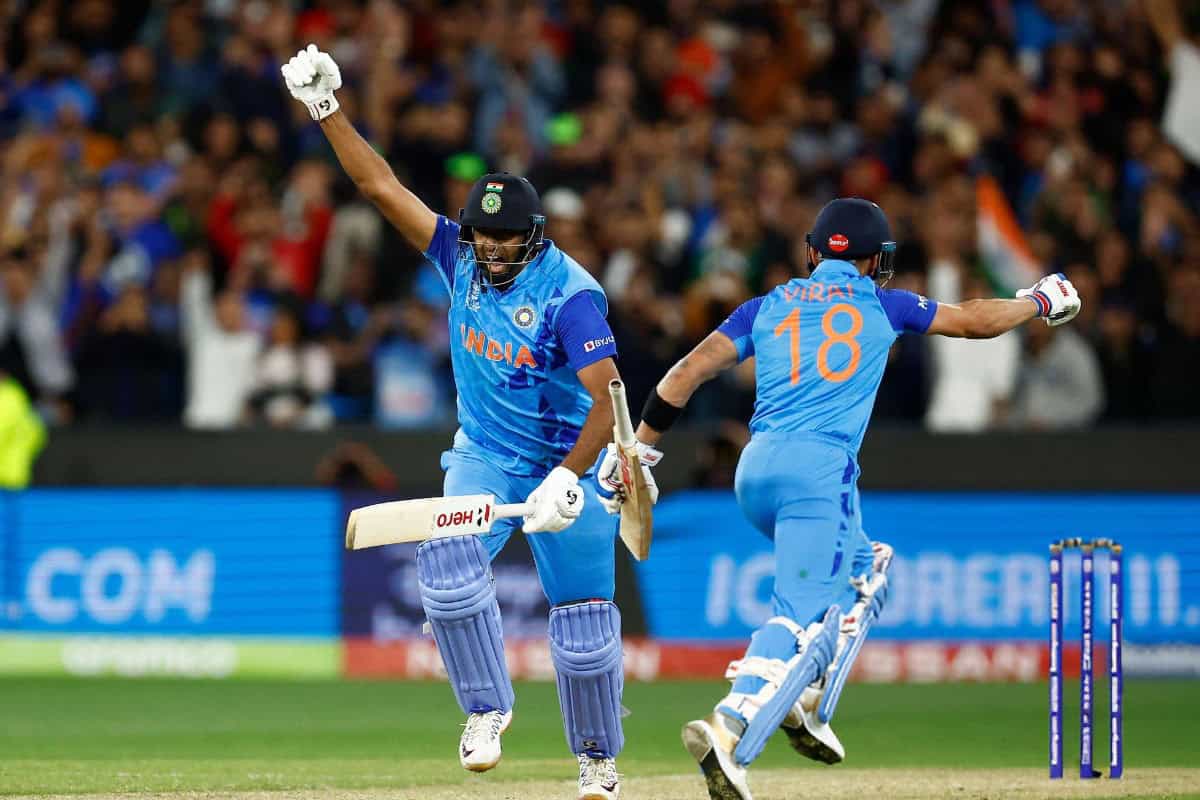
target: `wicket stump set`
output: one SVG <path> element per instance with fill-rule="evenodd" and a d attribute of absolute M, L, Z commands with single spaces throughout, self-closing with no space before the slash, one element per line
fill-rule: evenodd
<path fill-rule="evenodd" d="M 1080 703 L 1080 779 L 1100 778 L 1101 773 L 1092 769 L 1092 738 L 1094 683 L 1093 677 L 1094 551 L 1100 549 L 1109 550 L 1109 599 L 1110 621 L 1109 657 L 1110 697 L 1109 721 L 1110 737 L 1109 778 L 1120 778 L 1123 772 L 1123 681 L 1121 661 L 1124 594 L 1122 590 L 1122 546 L 1109 539 L 1085 540 L 1073 537 L 1050 544 L 1050 556 L 1049 759 L 1049 776 L 1053 779 L 1063 778 L 1062 701 L 1063 673 L 1063 551 L 1078 549 L 1081 555 L 1081 582 L 1080 605 L 1081 626 Z"/>

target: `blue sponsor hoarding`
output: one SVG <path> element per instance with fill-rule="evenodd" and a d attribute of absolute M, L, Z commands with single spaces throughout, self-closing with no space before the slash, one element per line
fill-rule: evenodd
<path fill-rule="evenodd" d="M 1046 634 L 1048 599 L 1047 547 L 1052 539 L 1077 536 L 1115 538 L 1125 547 L 1125 636 L 1136 643 L 1200 642 L 1200 496 L 1163 495 L 953 494 L 876 492 L 862 495 L 863 520 L 869 537 L 891 543 L 897 551 L 889 603 L 872 636 L 900 640 L 1041 640 Z M 770 541 L 745 521 L 731 491 L 677 493 L 665 498 L 655 510 L 655 540 L 651 559 L 636 566 L 650 635 L 671 639 L 704 640 L 743 640 L 772 613 L 773 561 Z M 1077 620 L 1079 558 L 1068 556 L 1065 563 L 1067 622 Z M 1096 553 L 1098 626 L 1107 622 L 1107 557 Z"/>
<path fill-rule="evenodd" d="M 323 490 L 231 490 L 37 489 L 0 495 L 0 531 L 4 567 L 0 588 L 4 603 L 0 626 L 16 632 L 228 635 L 337 636 L 342 510 L 338 494 Z"/>

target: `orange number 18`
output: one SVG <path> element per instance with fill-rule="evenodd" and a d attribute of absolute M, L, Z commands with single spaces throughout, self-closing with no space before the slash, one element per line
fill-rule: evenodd
<path fill-rule="evenodd" d="M 849 303 L 839 303 L 829 308 L 822 317 L 821 326 L 826 338 L 818 348 L 816 357 L 818 373 L 826 381 L 840 383 L 848 379 L 857 371 L 861 356 L 861 348 L 855 337 L 861 332 L 863 325 L 862 313 Z M 800 308 L 796 307 L 774 328 L 774 335 L 778 337 L 787 332 L 789 336 L 791 369 L 790 381 L 794 386 L 800 380 Z M 833 345 L 841 343 L 850 348 L 850 359 L 846 366 L 836 371 L 830 369 L 828 362 L 829 352 Z M 851 319 L 850 327 L 845 333 L 834 330 L 833 319 L 839 314 L 848 314 Z"/>

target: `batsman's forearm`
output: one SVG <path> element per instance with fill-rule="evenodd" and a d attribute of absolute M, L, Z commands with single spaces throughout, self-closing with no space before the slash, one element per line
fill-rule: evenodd
<path fill-rule="evenodd" d="M 959 304 L 966 314 L 969 322 L 965 337 L 980 339 L 998 336 L 1023 324 L 1028 321 L 1037 317 L 1037 304 L 1028 298 L 1007 299 L 997 298 L 968 300 Z"/>
<path fill-rule="evenodd" d="M 573 472 L 580 477 L 593 466 L 600 451 L 606 447 L 613 435 L 614 416 L 611 404 L 606 399 L 594 403 L 586 418 L 575 445 L 561 464 Z"/>
<path fill-rule="evenodd" d="M 716 331 L 708 336 L 689 353 L 674 364 L 657 385 L 655 391 L 661 400 L 677 409 L 683 409 L 694 393 L 700 386 L 736 364 L 738 359 L 738 352 L 731 339 L 724 332 Z M 638 441 L 651 445 L 656 445 L 664 433 L 652 427 L 642 420 L 635 434 Z"/>
<path fill-rule="evenodd" d="M 1144 0 L 1143 7 L 1149 25 L 1161 42 L 1164 50 L 1169 58 L 1171 52 L 1183 34 L 1183 26 L 1176 0 Z"/>
<path fill-rule="evenodd" d="M 396 180 L 394 174 L 384 158 L 360 135 L 342 111 L 337 111 L 320 122 L 322 130 L 332 146 L 341 165 L 347 174 L 361 191 L 370 198 L 374 188 L 382 191 L 384 183 Z"/>
<path fill-rule="evenodd" d="M 672 405 L 681 408 L 685 407 L 691 396 L 701 385 L 716 376 L 720 370 L 716 367 L 704 369 L 704 360 L 696 357 L 696 351 L 677 361 L 655 387 L 661 398 Z"/>
<path fill-rule="evenodd" d="M 714 377 L 716 373 L 705 377 L 698 372 L 685 356 L 672 367 L 656 387 L 659 397 L 671 405 L 681 409 L 685 407 L 691 396 L 701 384 Z M 653 446 L 657 445 L 664 433 L 652 427 L 643 420 L 638 425 L 635 434 L 637 441 Z"/>
<path fill-rule="evenodd" d="M 412 246 L 419 251 L 424 251 L 431 241 L 437 225 L 437 217 L 420 199 L 400 183 L 387 162 L 355 129 L 343 112 L 337 111 L 320 122 L 322 129 L 331 144 L 343 168 L 366 198 L 371 201 Z"/>

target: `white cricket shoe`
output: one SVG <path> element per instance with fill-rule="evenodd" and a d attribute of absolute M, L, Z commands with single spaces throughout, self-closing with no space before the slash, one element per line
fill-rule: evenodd
<path fill-rule="evenodd" d="M 613 758 L 592 758 L 585 754 L 579 754 L 579 791 L 578 800 L 617 800 L 620 791 L 619 778 Z"/>
<path fill-rule="evenodd" d="M 496 766 L 501 761 L 501 734 L 508 728 L 512 718 L 512 711 L 503 712 L 498 710 L 480 713 L 471 713 L 468 717 L 460 741 L 459 755 L 461 764 L 465 769 L 476 772 L 484 772 Z"/>
<path fill-rule="evenodd" d="M 828 723 L 821 723 L 817 716 L 816 711 L 824 691 L 809 685 L 803 692 L 800 699 L 792 708 L 781 724 L 792 748 L 805 757 L 828 764 L 836 764 L 844 760 L 845 753 L 844 747 Z"/>
<path fill-rule="evenodd" d="M 715 711 L 707 717 L 687 723 L 682 730 L 683 744 L 700 766 L 705 778 L 711 800 L 753 800 L 747 783 L 746 768 L 738 765 L 733 754 L 740 738 L 724 724 L 723 715 Z"/>

